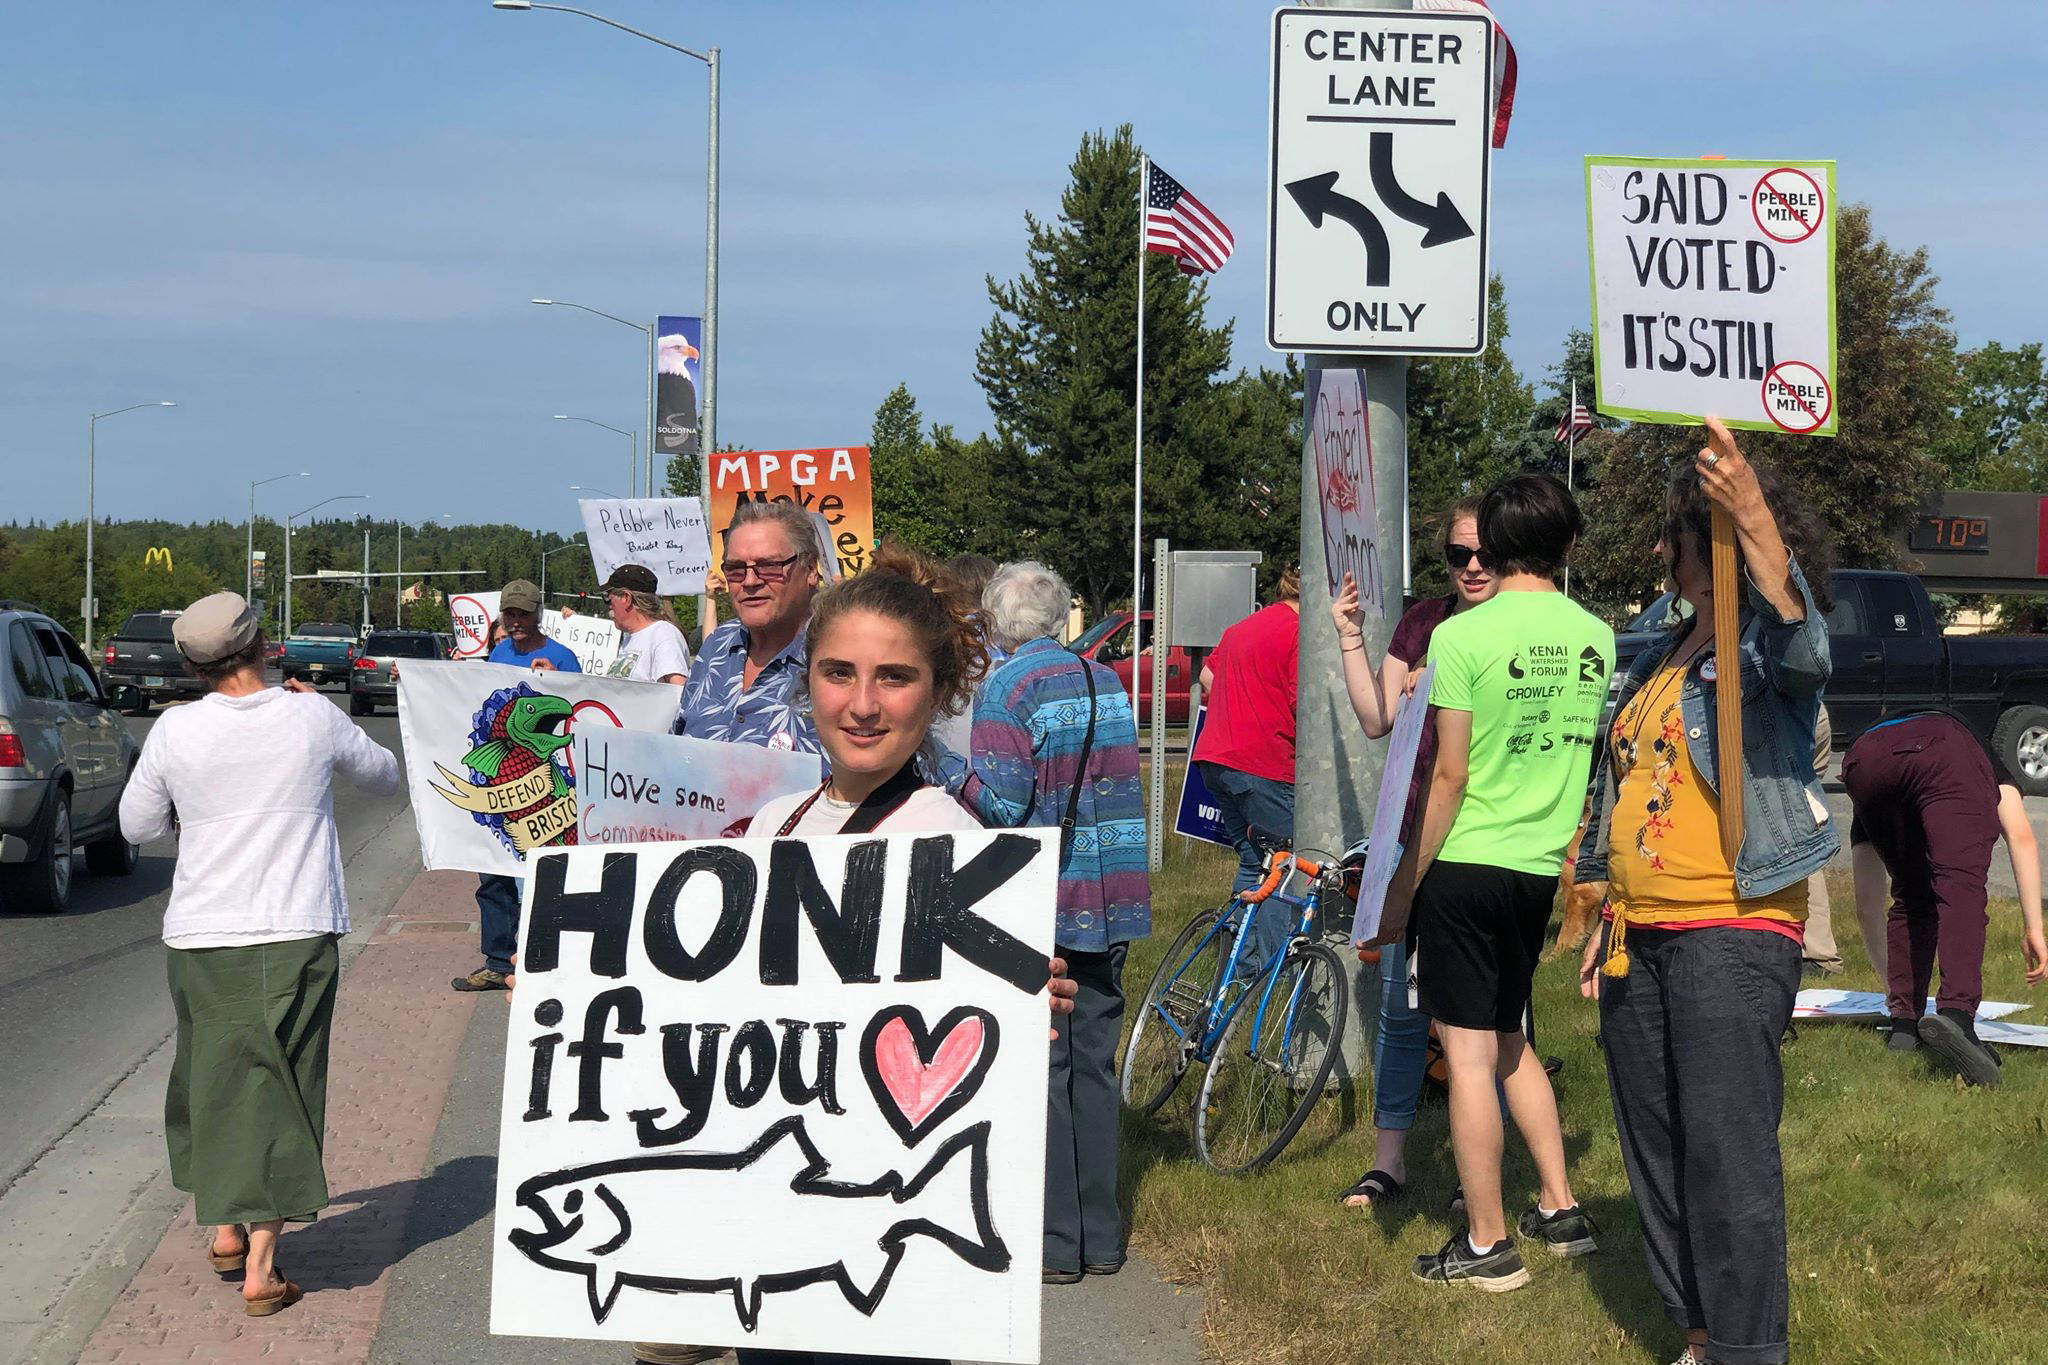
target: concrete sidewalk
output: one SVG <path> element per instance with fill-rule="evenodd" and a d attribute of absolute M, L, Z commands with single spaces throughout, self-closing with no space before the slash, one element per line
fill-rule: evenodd
<path fill-rule="evenodd" d="M 303 1303 L 268 1319 L 245 1317 L 235 1281 L 213 1274 L 187 1204 L 80 1355 L 85 1365 L 154 1365 L 158 1362 L 272 1360 L 393 1365 L 466 1365 L 470 1363 L 628 1365 L 631 1349 L 620 1343 L 490 1336 L 488 1318 L 496 1148 L 507 998 L 452 993 L 447 981 L 474 966 L 477 954 L 472 875 L 428 872 L 414 881 L 345 976 L 337 1008 L 330 1085 L 327 1166 L 334 1203 L 316 1223 L 285 1232 L 278 1261 L 308 1291 Z M 1117 1361 L 1143 1365 L 1193 1365 L 1201 1359 L 1201 1294 L 1168 1285 L 1135 1259 L 1122 1274 L 1044 1290 L 1044 1361 L 1056 1365 Z"/>

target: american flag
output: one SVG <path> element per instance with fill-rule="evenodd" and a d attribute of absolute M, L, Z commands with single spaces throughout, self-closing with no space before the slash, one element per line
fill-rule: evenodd
<path fill-rule="evenodd" d="M 1561 417 L 1556 430 L 1555 440 L 1561 444 L 1576 434 L 1582 434 L 1593 429 L 1594 421 L 1588 408 L 1577 401 L 1575 393 L 1573 400 Z"/>
<path fill-rule="evenodd" d="M 1493 18 L 1494 51 L 1492 103 L 1495 111 L 1491 145 L 1497 149 L 1504 147 L 1514 104 L 1517 80 L 1517 62 L 1514 48 L 1498 19 Z M 1413 8 L 1417 10 L 1479 14 L 1492 18 L 1487 0 L 1414 0 Z"/>
<path fill-rule="evenodd" d="M 1183 272 L 1192 275 L 1219 270 L 1233 253 L 1234 237 L 1227 226 L 1171 176 L 1147 160 L 1144 248 L 1173 257 Z"/>

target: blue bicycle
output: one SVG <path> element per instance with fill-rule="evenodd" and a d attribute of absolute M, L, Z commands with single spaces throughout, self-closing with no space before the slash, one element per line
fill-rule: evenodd
<path fill-rule="evenodd" d="M 1347 990 L 1339 958 L 1315 936 L 1321 898 L 1344 893 L 1345 867 L 1333 860 L 1319 862 L 1280 848 L 1268 855 L 1263 885 L 1193 918 L 1168 949 L 1137 1011 L 1125 1052 L 1121 1083 L 1125 1105 L 1144 1115 L 1159 1110 L 1196 1060 L 1207 1066 L 1192 1119 L 1196 1151 L 1204 1162 L 1223 1174 L 1250 1172 L 1275 1159 L 1293 1138 L 1321 1099 L 1337 1059 L 1347 1012 Z M 1239 970 L 1253 915 L 1295 909 L 1295 929 L 1286 949 L 1256 973 Z M 1298 870 L 1308 881 L 1301 897 L 1284 895 L 1279 888 Z"/>

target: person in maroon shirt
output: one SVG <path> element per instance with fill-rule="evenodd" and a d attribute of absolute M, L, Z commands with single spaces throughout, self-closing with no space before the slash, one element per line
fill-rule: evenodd
<path fill-rule="evenodd" d="M 1434 629 L 1452 614 L 1490 599 L 1499 589 L 1498 575 L 1481 563 L 1478 514 L 1483 495 L 1473 494 L 1454 503 L 1444 514 L 1442 552 L 1453 583 L 1449 594 L 1416 602 L 1404 612 L 1393 633 L 1386 656 L 1376 670 L 1368 663 L 1358 591 L 1349 575 L 1330 609 L 1338 631 L 1346 685 L 1354 710 L 1367 737 L 1378 740 L 1390 731 L 1398 703 L 1420 673 Z M 1338 1196 L 1347 1206 L 1363 1207 L 1400 1198 L 1406 1178 L 1405 1145 L 1415 1119 L 1427 1061 L 1429 1020 L 1408 1002 L 1408 944 L 1394 942 L 1381 948 L 1381 1005 L 1373 1059 L 1376 1147 L 1372 1168 Z M 1422 792 L 1434 762 L 1435 726 L 1425 724 L 1400 835 L 1404 844 L 1411 838 L 1422 807 Z"/>
<path fill-rule="evenodd" d="M 1240 858 L 1233 890 L 1255 889 L 1262 879 L 1263 854 L 1251 835 L 1252 828 L 1291 842 L 1293 827 L 1300 570 L 1291 566 L 1282 573 L 1273 603 L 1227 628 L 1202 671 L 1201 680 L 1207 699 L 1207 718 L 1191 757 L 1217 806 L 1223 824 Z M 1284 948 L 1291 925 L 1282 913 L 1255 914 L 1244 967 L 1254 971 Z"/>

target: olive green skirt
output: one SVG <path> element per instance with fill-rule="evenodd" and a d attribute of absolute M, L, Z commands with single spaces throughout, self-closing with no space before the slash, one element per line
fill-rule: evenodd
<path fill-rule="evenodd" d="M 339 973 L 334 934 L 245 947 L 167 949 L 167 976 L 176 1016 L 176 1051 L 165 1104 L 165 1130 L 174 1185 L 194 1196 L 196 1222 L 211 1225 L 279 1220 L 309 1221 L 330 1201 L 322 1164 L 330 1029 Z"/>

